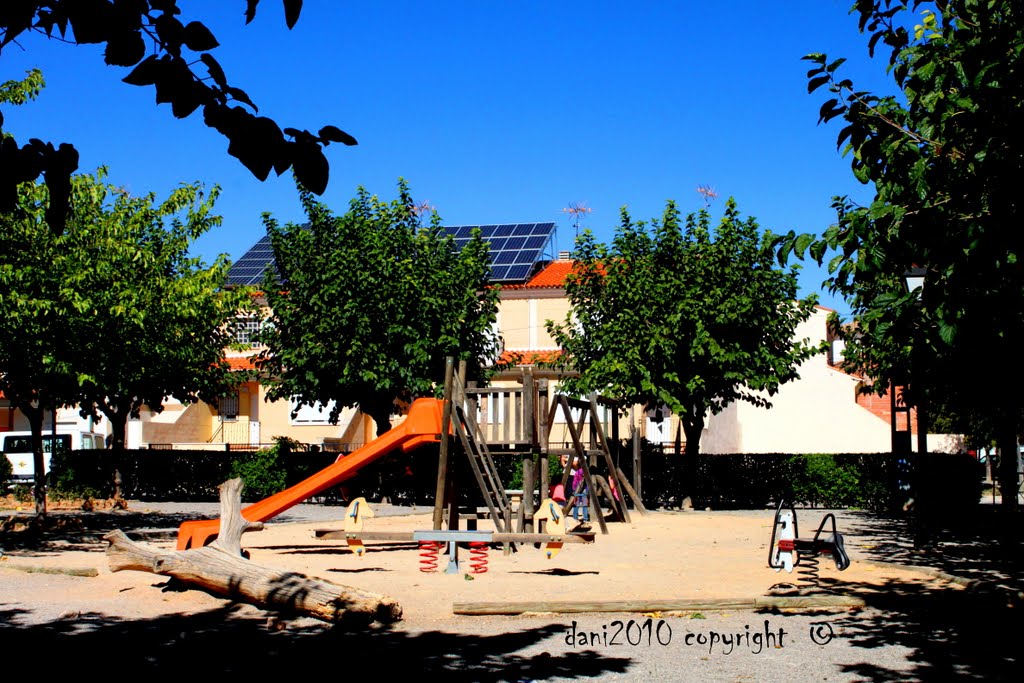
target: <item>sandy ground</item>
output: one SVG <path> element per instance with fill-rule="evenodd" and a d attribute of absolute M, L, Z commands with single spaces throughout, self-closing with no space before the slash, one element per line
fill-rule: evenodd
<path fill-rule="evenodd" d="M 731 512 L 659 511 L 642 516 L 634 512 L 631 523 L 610 523 L 606 536 L 594 524 L 595 542 L 583 545 L 567 545 L 550 560 L 543 549 L 526 544 L 506 555 L 499 546 L 486 553 L 486 573 L 474 573 L 469 550 L 460 549 L 457 566 L 442 552 L 435 572 L 422 572 L 420 550 L 412 543 L 367 541 L 367 552 L 358 556 L 348 549 L 344 540 L 315 539 L 315 530 L 342 530 L 342 520 L 267 523 L 265 530 L 244 534 L 243 544 L 255 562 L 390 596 L 402 605 L 405 623 L 416 627 L 440 628 L 473 618 L 455 614 L 452 607 L 462 603 L 536 601 L 570 602 L 747 599 L 766 595 L 779 581 L 803 585 L 800 573 L 778 573 L 766 566 L 774 512 L 772 510 Z M 86 542 L 60 541 L 41 549 L 8 549 L 0 561 L 0 605 L 30 603 L 36 619 L 91 613 L 128 618 L 194 613 L 219 607 L 227 601 L 197 590 L 168 591 L 166 577 L 135 571 L 110 572 L 103 541 Z M 869 594 L 888 584 L 928 586 L 941 580 L 910 568 L 866 560 L 872 539 L 847 534 L 846 547 L 853 564 L 841 573 L 827 557 L 820 563 L 820 579 L 835 594 L 853 596 Z M 431 529 L 429 514 L 369 518 L 363 528 L 368 531 L 410 531 Z M 94 569 L 97 576 L 83 577 L 24 571 L 28 569 L 73 570 Z M 140 541 L 164 550 L 174 550 L 174 539 L 165 534 Z M 822 512 L 808 510 L 801 519 L 806 528 L 816 524 Z"/>

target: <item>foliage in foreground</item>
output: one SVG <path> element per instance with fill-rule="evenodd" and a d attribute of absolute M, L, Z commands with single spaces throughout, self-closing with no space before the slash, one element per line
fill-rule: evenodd
<path fill-rule="evenodd" d="M 1024 369 L 1014 361 L 1024 335 L 1024 248 L 1019 180 L 1024 174 L 1024 139 L 1019 132 L 1024 108 L 1024 4 L 1016 0 L 966 0 L 959 2 L 868 0 L 853 5 L 871 52 L 888 49 L 886 68 L 898 93 L 881 96 L 860 90 L 840 74 L 844 60 L 809 54 L 808 91 L 825 89 L 830 93 L 820 110 L 820 122 L 842 121 L 836 144 L 849 156 L 854 177 L 876 190 L 871 204 L 862 207 L 847 197 L 834 198 L 837 221 L 820 235 L 791 233 L 779 240 L 779 260 L 809 255 L 820 264 L 829 258 L 827 287 L 849 300 L 855 324 L 847 328 L 847 361 L 874 380 L 874 389 L 881 394 L 893 385 L 904 387 L 907 404 L 954 418 L 960 430 L 997 439 L 1001 452 L 1016 455 L 1018 438 L 1024 431 Z M 1016 457 L 1005 457 L 1000 479 L 1006 491 L 1017 487 Z M 913 293 L 903 287 L 904 273 L 923 268 L 926 285 Z M 1007 496 L 1005 503 L 1016 506 L 1016 497 Z"/>

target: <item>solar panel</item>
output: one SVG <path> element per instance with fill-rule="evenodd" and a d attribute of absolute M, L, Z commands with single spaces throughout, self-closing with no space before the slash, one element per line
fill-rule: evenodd
<path fill-rule="evenodd" d="M 510 283 L 523 282 L 533 274 L 536 265 L 545 258 L 545 250 L 549 248 L 555 231 L 555 223 L 531 223 L 444 227 L 444 230 L 455 238 L 456 247 L 461 249 L 467 243 L 473 227 L 479 227 L 483 239 L 489 243 L 492 268 L 492 281 Z"/>
<path fill-rule="evenodd" d="M 534 272 L 539 262 L 545 259 L 545 252 L 551 245 L 555 230 L 554 222 L 541 223 L 499 224 L 475 226 L 443 226 L 443 230 L 453 237 L 456 248 L 461 250 L 469 241 L 474 228 L 479 228 L 483 239 L 488 243 L 492 267 L 491 280 L 495 282 L 524 283 Z M 233 264 L 228 272 L 227 285 L 257 285 L 262 282 L 264 270 L 268 265 L 276 270 L 269 236 L 264 236 Z"/>
<path fill-rule="evenodd" d="M 269 236 L 264 236 L 245 253 L 238 261 L 234 262 L 229 270 L 226 284 L 235 286 L 256 285 L 262 281 L 264 271 L 267 266 L 275 267 L 272 249 Z"/>

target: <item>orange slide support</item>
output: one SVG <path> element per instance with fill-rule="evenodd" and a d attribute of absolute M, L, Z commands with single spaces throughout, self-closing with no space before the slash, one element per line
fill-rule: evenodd
<path fill-rule="evenodd" d="M 423 398 L 414 401 L 404 421 L 384 434 L 349 454 L 340 456 L 333 464 L 293 486 L 241 510 L 244 518 L 250 521 L 265 521 L 302 502 L 322 491 L 354 476 L 360 468 L 398 448 L 407 452 L 427 443 L 436 443 L 440 441 L 442 418 L 442 400 Z M 177 550 L 183 550 L 205 546 L 215 538 L 219 530 L 219 519 L 185 521 L 178 529 Z"/>

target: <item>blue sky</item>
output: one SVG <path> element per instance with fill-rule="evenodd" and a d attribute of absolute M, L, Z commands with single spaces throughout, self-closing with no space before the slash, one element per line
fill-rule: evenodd
<path fill-rule="evenodd" d="M 571 249 L 575 231 L 565 208 L 581 202 L 593 210 L 581 222 L 605 242 L 611 238 L 622 205 L 637 219 L 657 218 L 670 198 L 686 213 L 703 207 L 698 185 L 711 185 L 720 196 L 710 207 L 716 215 L 728 196 L 736 198 L 741 212 L 774 231 L 822 232 L 834 219 L 833 194 L 869 200 L 869 189 L 856 183 L 834 143 L 840 124 L 816 125 L 823 93 L 807 94 L 804 55 L 813 51 L 850 59 L 842 71 L 864 90 L 889 89 L 882 60 L 870 60 L 848 0 L 795 0 L 767 5 L 762 2 L 431 2 L 348 3 L 307 0 L 296 28 L 286 30 L 280 0 L 262 0 L 254 23 L 244 25 L 245 0 L 181 0 L 182 18 L 203 20 L 222 43 L 214 52 L 234 86 L 244 88 L 263 113 L 282 125 L 313 130 L 332 123 L 358 138 L 359 147 L 329 146 L 331 180 L 322 200 L 341 213 L 359 185 L 390 200 L 399 176 L 407 178 L 416 199 L 430 201 L 447 225 L 556 221 L 559 250 Z M 195 251 L 208 259 L 224 252 L 235 260 L 264 233 L 260 214 L 269 212 L 282 222 L 304 220 L 289 174 L 260 183 L 226 151 L 227 140 L 203 125 L 200 114 L 175 120 L 168 105 L 155 106 L 155 91 L 119 82 L 129 69 L 104 66 L 100 46 L 74 46 L 29 35 L 0 54 L 0 81 L 20 77 L 31 67 L 41 67 L 48 85 L 38 102 L 4 111 L 6 129 L 23 142 L 31 137 L 76 145 L 84 172 L 106 164 L 112 181 L 138 194 L 154 192 L 161 198 L 178 183 L 198 181 L 222 187 L 216 209 L 225 222 L 198 242 Z M 847 312 L 847 304 L 818 289 L 825 273 L 808 264 L 801 273 L 802 294 L 817 292 L 824 306 Z"/>

